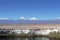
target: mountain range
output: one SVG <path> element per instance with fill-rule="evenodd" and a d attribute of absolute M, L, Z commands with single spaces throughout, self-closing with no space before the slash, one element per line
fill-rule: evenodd
<path fill-rule="evenodd" d="M 58 20 L 0 20 L 0 24 L 60 24 L 60 19 L 56 19 Z"/>

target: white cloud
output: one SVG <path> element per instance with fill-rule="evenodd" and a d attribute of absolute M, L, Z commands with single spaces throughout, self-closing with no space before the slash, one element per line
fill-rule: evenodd
<path fill-rule="evenodd" d="M 20 17 L 19 20 L 26 20 L 28 19 L 24 17 Z"/>
<path fill-rule="evenodd" d="M 39 20 L 37 18 L 33 17 L 31 18 L 28 19 L 30 20 Z"/>
<path fill-rule="evenodd" d="M 9 18 L 0 18 L 0 20 L 9 20 Z"/>
<path fill-rule="evenodd" d="M 56 18 L 59 19 L 60 19 L 60 17 Z"/>
<path fill-rule="evenodd" d="M 38 19 L 34 17 L 29 18 L 23 17 L 21 17 L 16 20 L 38 20 Z"/>

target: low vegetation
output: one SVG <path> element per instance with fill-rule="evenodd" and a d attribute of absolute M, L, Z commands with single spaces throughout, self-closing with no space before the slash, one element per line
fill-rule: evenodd
<path fill-rule="evenodd" d="M 60 39 L 60 33 L 57 33 L 53 32 L 55 33 L 51 33 L 47 36 L 51 39 Z"/>
<path fill-rule="evenodd" d="M 58 39 L 56 38 L 60 39 L 60 33 L 51 33 L 48 35 L 39 35 L 29 34 L 31 35 L 27 34 L 22 35 L 24 34 L 0 34 L 0 37 L 47 37 L 51 39 Z"/>

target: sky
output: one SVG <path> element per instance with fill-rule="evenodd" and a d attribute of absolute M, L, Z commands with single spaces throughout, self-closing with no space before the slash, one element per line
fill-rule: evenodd
<path fill-rule="evenodd" d="M 35 18 L 35 17 L 41 20 L 48 20 L 55 19 L 59 18 L 60 20 L 60 0 L 0 0 L 0 18 L 13 18 L 11 19 L 16 18 L 21 18 L 19 17 L 23 18 L 21 17 L 31 18 Z"/>

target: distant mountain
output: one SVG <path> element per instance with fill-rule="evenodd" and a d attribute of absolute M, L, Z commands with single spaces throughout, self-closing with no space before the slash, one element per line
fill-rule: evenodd
<path fill-rule="evenodd" d="M 60 24 L 60 20 L 56 19 L 58 20 L 0 20 L 0 24 L 48 24 L 46 23 L 55 24 Z"/>

